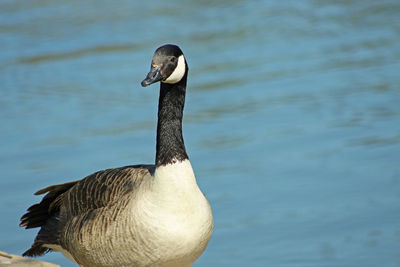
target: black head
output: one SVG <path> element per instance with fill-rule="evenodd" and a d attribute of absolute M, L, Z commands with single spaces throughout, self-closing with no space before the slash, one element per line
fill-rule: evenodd
<path fill-rule="evenodd" d="M 177 83 L 183 78 L 187 70 L 187 65 L 183 53 L 179 47 L 175 45 L 170 44 L 166 44 L 158 48 L 155 52 L 152 60 L 150 72 L 148 74 L 141 84 L 144 87 L 159 81 L 172 84 Z"/>

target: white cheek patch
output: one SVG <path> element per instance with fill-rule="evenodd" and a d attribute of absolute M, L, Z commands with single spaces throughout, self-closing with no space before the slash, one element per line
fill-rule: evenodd
<path fill-rule="evenodd" d="M 186 67 L 185 63 L 185 60 L 183 55 L 182 55 L 180 56 L 179 56 L 177 65 L 175 69 L 169 77 L 164 81 L 161 82 L 166 83 L 172 84 L 177 83 L 184 77 Z"/>

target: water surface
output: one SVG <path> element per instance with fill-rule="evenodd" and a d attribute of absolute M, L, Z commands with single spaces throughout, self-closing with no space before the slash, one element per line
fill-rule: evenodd
<path fill-rule="evenodd" d="M 400 266 L 400 44 L 400 3 L 396 1 L 203 1 L 156 1 L 139 3 L 135 1 L 4 1 L 0 2 L 0 152 L 0 206 L 3 218 L 0 222 L 0 250 L 20 254 L 29 247 L 36 233 L 18 228 L 19 218 L 28 206 L 40 200 L 31 193 L 45 186 L 81 178 L 100 169 L 154 161 L 156 113 L 158 93 L 157 86 L 142 89 L 139 83 L 147 73 L 154 49 L 167 42 L 181 45 L 189 62 L 190 71 L 184 122 L 185 142 L 200 186 L 210 200 L 214 212 L 215 230 L 207 250 L 194 266 Z M 50 253 L 41 259 L 67 266 L 75 266 L 58 253 Z"/>

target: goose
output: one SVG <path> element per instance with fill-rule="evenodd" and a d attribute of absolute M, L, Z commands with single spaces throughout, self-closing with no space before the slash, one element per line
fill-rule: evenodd
<path fill-rule="evenodd" d="M 188 72 L 188 66 L 182 50 L 176 45 L 166 44 L 156 49 L 152 59 L 150 71 L 140 85 L 144 87 L 160 81 L 155 165 L 136 165 L 107 169 L 96 172 L 80 180 L 49 186 L 36 192 L 35 195 L 45 194 L 40 202 L 31 206 L 21 218 L 20 227 L 40 229 L 32 245 L 23 255 L 33 257 L 42 255 L 50 251 L 60 251 L 66 257 L 80 266 L 92 267 L 127 266 L 145 267 L 150 266 L 170 267 L 190 266 L 198 259 L 205 249 L 211 236 L 213 228 L 212 212 L 208 200 L 199 188 L 185 148 L 182 132 L 182 122 Z"/>

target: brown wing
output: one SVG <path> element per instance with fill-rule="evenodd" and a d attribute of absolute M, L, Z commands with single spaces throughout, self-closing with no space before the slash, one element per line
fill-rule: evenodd
<path fill-rule="evenodd" d="M 27 229 L 30 228 L 41 227 L 41 228 L 31 248 L 22 255 L 26 256 L 37 256 L 47 252 L 49 249 L 41 245 L 46 244 L 55 244 L 59 245 L 59 234 L 60 228 L 65 221 L 76 216 L 83 215 L 100 208 L 112 205 L 129 193 L 133 193 L 135 188 L 137 188 L 143 179 L 154 172 L 154 165 L 136 165 L 99 171 L 80 180 L 58 185 L 53 185 L 40 190 L 35 193 L 37 195 L 47 193 L 43 198 L 40 203 L 35 204 L 28 208 L 27 213 L 22 216 L 20 226 Z M 60 219 L 60 210 L 63 214 L 63 223 Z"/>
<path fill-rule="evenodd" d="M 137 165 L 105 170 L 97 172 L 83 179 L 77 183 L 69 190 L 62 195 L 59 196 L 50 206 L 50 211 L 57 211 L 61 207 L 67 212 L 67 216 L 75 216 L 94 209 L 112 205 L 125 195 L 135 190 L 143 180 L 143 178 L 149 175 L 153 172 L 154 166 L 150 165 Z"/>

